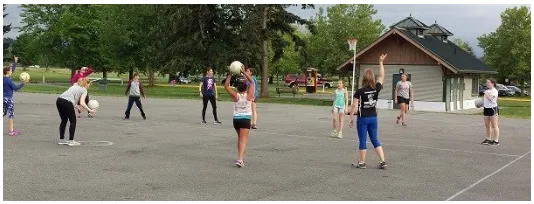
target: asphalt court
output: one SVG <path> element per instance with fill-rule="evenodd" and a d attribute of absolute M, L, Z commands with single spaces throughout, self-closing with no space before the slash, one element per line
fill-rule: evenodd
<path fill-rule="evenodd" d="M 148 118 L 144 121 L 134 105 L 129 121 L 122 120 L 127 101 L 125 97 L 90 96 L 101 103 L 95 118 L 87 118 L 86 114 L 79 120 L 75 140 L 82 141 L 82 147 L 57 146 L 59 118 L 55 105 L 56 95 L 15 93 L 15 127 L 24 133 L 12 138 L 4 131 L 4 190 L 4 200 L 335 200 L 531 200 L 530 189 L 530 120 L 500 118 L 501 145 L 494 147 L 479 144 L 484 138 L 482 116 L 419 112 L 410 112 L 407 128 L 395 124 L 396 111 L 379 110 L 379 138 L 385 151 L 388 170 L 377 169 L 378 160 L 370 142 L 367 157 L 368 168 L 364 170 L 352 168 L 350 164 L 356 162 L 358 139 L 354 129 L 350 129 L 345 121 L 344 139 L 329 138 L 332 122 L 329 107 L 268 104 L 258 103 L 258 130 L 251 130 L 244 168 L 239 169 L 232 163 L 236 158 L 236 138 L 231 119 L 232 103 L 218 101 L 218 113 L 223 125 L 214 125 L 210 105 L 206 113 L 207 125 L 200 124 L 201 100 L 156 99 L 148 98 L 142 102 Z"/>

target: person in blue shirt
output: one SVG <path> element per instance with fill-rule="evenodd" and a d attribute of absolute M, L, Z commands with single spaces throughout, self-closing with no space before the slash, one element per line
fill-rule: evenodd
<path fill-rule="evenodd" d="M 3 114 L 4 118 L 7 114 L 9 119 L 8 122 L 8 134 L 11 136 L 16 136 L 20 134 L 20 131 L 14 129 L 14 108 L 13 95 L 14 91 L 17 91 L 23 87 L 25 82 L 23 82 L 17 86 L 14 83 L 11 79 L 12 71 L 12 67 L 5 67 L 3 70 L 4 77 L 3 78 Z"/>
<path fill-rule="evenodd" d="M 257 79 L 256 77 L 254 68 L 249 68 L 251 67 L 247 68 L 246 69 L 246 73 L 252 76 L 255 88 L 254 93 L 254 97 L 252 101 L 252 121 L 251 128 L 253 129 L 257 129 L 257 125 L 256 127 L 257 121 L 257 116 L 258 118 L 257 111 L 257 104 L 256 104 L 259 97 L 259 93 L 258 88 Z"/>

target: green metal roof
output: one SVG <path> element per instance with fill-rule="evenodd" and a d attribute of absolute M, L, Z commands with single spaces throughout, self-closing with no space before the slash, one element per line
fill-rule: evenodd
<path fill-rule="evenodd" d="M 437 24 L 432 24 L 434 25 L 431 25 L 429 30 L 426 32 L 429 34 L 437 35 L 441 35 L 452 36 L 453 34 L 453 33 L 449 31 L 445 28 Z"/>
<path fill-rule="evenodd" d="M 418 20 L 410 16 L 398 22 L 391 26 L 391 28 L 397 27 L 402 28 L 408 28 L 406 29 L 413 28 L 418 28 L 426 30 L 430 28 L 425 24 Z"/>
<path fill-rule="evenodd" d="M 424 35 L 423 38 L 417 36 L 411 32 L 407 30 L 403 29 L 397 29 L 397 30 L 422 46 L 444 61 L 448 63 L 455 68 L 460 72 L 465 73 L 497 73 L 496 71 L 484 63 L 474 56 L 470 55 L 470 54 L 459 47 L 452 42 L 448 42 L 446 43 L 434 36 L 430 35 Z"/>

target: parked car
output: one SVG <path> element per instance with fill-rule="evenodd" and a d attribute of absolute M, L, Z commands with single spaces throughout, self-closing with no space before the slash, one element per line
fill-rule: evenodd
<path fill-rule="evenodd" d="M 484 95 L 484 93 L 487 89 L 486 85 L 484 85 L 480 84 L 479 87 L 479 95 L 482 96 Z"/>
<path fill-rule="evenodd" d="M 293 74 L 287 74 L 284 79 L 284 82 L 286 86 L 293 87 L 298 85 L 299 86 L 306 86 L 306 76 L 303 74 L 299 75 Z M 325 88 L 329 88 L 333 87 L 333 83 L 332 81 L 327 79 L 320 76 L 318 76 L 317 85 L 318 86 L 323 86 L 324 83 Z"/>
<path fill-rule="evenodd" d="M 188 84 L 192 81 L 190 79 L 183 77 L 181 77 L 176 81 L 180 84 Z"/>
<path fill-rule="evenodd" d="M 499 96 L 514 96 L 516 93 L 516 91 L 512 89 L 508 88 L 502 84 L 496 84 L 496 87 L 495 87 L 498 91 L 499 92 Z"/>
<path fill-rule="evenodd" d="M 516 86 L 506 86 L 506 87 L 515 91 L 515 95 L 520 96 L 522 92 L 523 93 L 525 94 L 523 95 L 529 96 L 529 92 L 526 90 L 522 90 Z"/>

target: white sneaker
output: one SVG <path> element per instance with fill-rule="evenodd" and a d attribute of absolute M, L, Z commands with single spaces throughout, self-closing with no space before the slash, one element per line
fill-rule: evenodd
<path fill-rule="evenodd" d="M 58 143 L 58 145 L 67 145 L 68 143 L 68 141 L 64 139 L 60 139 Z"/>
<path fill-rule="evenodd" d="M 68 141 L 68 145 L 71 146 L 80 146 L 81 144 L 80 143 L 73 140 L 69 140 L 71 141 Z"/>
<path fill-rule="evenodd" d="M 336 137 L 338 134 L 337 130 L 334 129 L 331 134 L 331 137 Z"/>
<path fill-rule="evenodd" d="M 342 139 L 343 138 L 342 133 L 343 132 L 339 132 L 337 136 L 337 138 Z"/>

